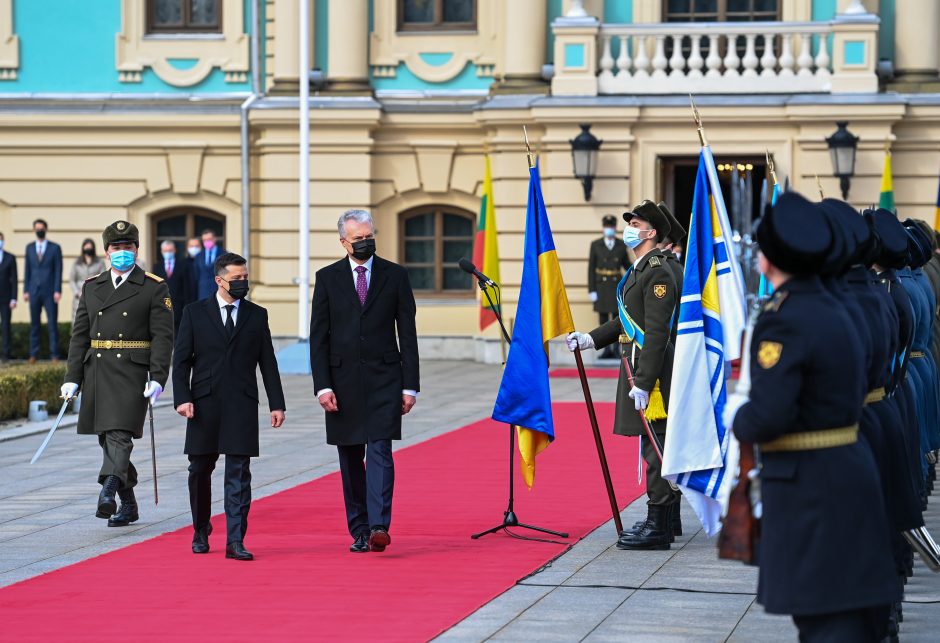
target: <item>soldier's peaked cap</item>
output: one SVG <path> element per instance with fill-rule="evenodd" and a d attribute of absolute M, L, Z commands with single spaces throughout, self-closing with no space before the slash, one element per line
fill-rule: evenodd
<path fill-rule="evenodd" d="M 124 242 L 132 242 L 139 246 L 139 232 L 137 226 L 125 220 L 117 220 L 106 228 L 102 235 L 103 243 L 105 250 L 110 244 Z"/>
<path fill-rule="evenodd" d="M 869 256 L 876 240 L 870 227 L 864 218 L 852 206 L 845 202 L 837 199 L 827 198 L 820 202 L 819 206 L 830 220 L 834 227 L 839 229 L 847 238 L 847 268 L 862 261 Z"/>
<path fill-rule="evenodd" d="M 796 192 L 788 191 L 781 195 L 775 205 L 765 209 L 765 213 L 758 223 L 756 234 L 760 249 L 770 262 L 784 272 L 796 275 L 817 274 L 823 266 L 834 240 L 831 228 L 823 217 L 818 207 Z"/>
<path fill-rule="evenodd" d="M 616 227 L 617 223 L 616 216 L 608 214 L 603 217 L 602 222 L 602 227 Z"/>
<path fill-rule="evenodd" d="M 669 221 L 663 211 L 653 202 L 649 200 L 645 200 L 633 208 L 633 210 L 623 213 L 623 219 L 628 223 L 635 217 L 646 221 L 652 225 L 660 238 L 670 235 L 671 229 Z"/>
<path fill-rule="evenodd" d="M 909 219 L 905 222 L 904 227 L 909 238 L 908 247 L 909 258 L 908 265 L 914 269 L 919 268 L 926 264 L 930 259 L 932 255 L 932 251 L 931 242 L 927 235 L 921 227 Z"/>
<path fill-rule="evenodd" d="M 687 237 L 687 233 L 669 209 L 665 202 L 661 202 L 657 205 L 666 217 L 670 225 L 671 230 L 668 236 L 674 243 L 680 243 Z"/>
<path fill-rule="evenodd" d="M 903 227 L 892 212 L 882 208 L 875 210 L 869 211 L 874 230 L 880 242 L 880 251 L 876 263 L 886 268 L 901 268 L 906 265 L 908 246 L 908 237 Z"/>

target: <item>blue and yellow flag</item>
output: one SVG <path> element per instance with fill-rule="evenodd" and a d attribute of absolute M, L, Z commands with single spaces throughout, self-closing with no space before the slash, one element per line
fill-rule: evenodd
<path fill-rule="evenodd" d="M 522 461 L 522 473 L 528 488 L 532 487 L 535 471 L 535 458 L 554 438 L 554 432 L 548 369 L 548 341 L 555 337 L 575 330 L 541 190 L 538 166 L 530 168 L 530 178 L 525 233 L 522 279 L 511 344 L 492 418 L 518 427 L 518 444 Z"/>

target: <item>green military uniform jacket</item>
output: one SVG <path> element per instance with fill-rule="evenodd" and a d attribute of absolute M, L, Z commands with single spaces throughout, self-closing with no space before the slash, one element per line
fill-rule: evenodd
<path fill-rule="evenodd" d="M 595 311 L 599 313 L 616 314 L 617 309 L 616 298 L 616 287 L 620 280 L 624 271 L 630 264 L 625 243 L 620 239 L 615 238 L 613 248 L 609 251 L 602 237 L 592 242 L 590 249 L 588 268 L 588 291 L 597 293 L 598 297 L 593 307 Z"/>
<path fill-rule="evenodd" d="M 671 322 L 680 297 L 672 270 L 668 265 L 668 259 L 662 250 L 654 249 L 640 259 L 628 277 L 623 290 L 623 302 L 632 319 L 644 332 L 645 337 L 643 350 L 630 344 L 623 345 L 624 354 L 631 357 L 635 386 L 651 393 L 658 381 L 667 409 L 671 382 L 674 345 L 670 342 Z M 622 365 L 617 390 L 617 404 L 614 430 L 615 434 L 632 436 L 644 434 L 642 422 L 628 393 L 632 389 Z M 590 332 L 596 348 L 602 348 L 617 341 L 623 330 L 618 316 Z M 659 421 L 652 428 L 658 432 L 666 431 L 666 421 Z"/>
<path fill-rule="evenodd" d="M 66 381 L 79 384 L 82 396 L 78 427 L 78 434 L 93 434 L 116 430 L 130 431 L 137 439 L 142 436 L 148 401 L 142 394 L 149 377 L 164 387 L 168 377 L 173 347 L 173 312 L 167 284 L 162 279 L 135 266 L 118 288 L 114 288 L 109 270 L 84 281 L 80 303 L 74 321 L 69 349 Z M 149 348 L 116 347 L 118 341 L 145 341 L 150 343 Z M 113 341 L 113 348 L 91 347 L 93 341 Z"/>
<path fill-rule="evenodd" d="M 667 265 L 672 272 L 676 285 L 676 307 L 678 307 L 681 299 L 684 280 L 684 266 L 672 251 L 664 251 L 667 261 Z M 670 335 L 671 342 L 675 347 L 678 322 L 678 313 L 676 313 Z"/>

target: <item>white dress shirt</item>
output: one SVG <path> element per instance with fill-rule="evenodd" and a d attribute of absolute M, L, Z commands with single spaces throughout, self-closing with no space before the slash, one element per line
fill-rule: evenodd
<path fill-rule="evenodd" d="M 35 246 L 37 254 L 37 259 L 39 255 L 44 255 L 47 245 L 47 240 L 38 240 L 35 242 Z"/>
<path fill-rule="evenodd" d="M 356 287 L 356 283 L 358 278 L 358 274 L 355 269 L 361 265 L 366 268 L 365 276 L 367 285 L 367 290 L 371 283 L 371 279 L 374 256 L 369 258 L 364 264 L 359 264 L 352 259 L 351 255 L 348 258 L 352 275 L 354 290 Z M 411 396 L 416 398 L 418 394 L 415 390 L 403 389 L 401 394 Z M 325 388 L 315 393 L 317 398 L 319 398 L 326 393 L 334 391 L 330 388 Z"/>
<path fill-rule="evenodd" d="M 615 243 L 615 238 L 613 237 L 608 237 L 604 236 L 604 242 L 608 250 L 613 250 Z"/>
<path fill-rule="evenodd" d="M 110 276 L 112 281 L 112 285 L 116 288 L 115 289 L 124 284 L 131 273 L 133 268 L 124 273 L 118 272 L 113 269 L 110 270 Z M 118 279 L 120 276 L 121 280 L 120 284 L 117 283 L 117 279 Z"/>
<path fill-rule="evenodd" d="M 233 305 L 236 307 L 232 310 L 233 325 L 237 325 L 237 321 L 240 302 L 241 300 L 236 299 L 231 304 L 223 299 L 217 291 L 216 296 L 223 325 L 224 326 L 227 320 L 228 312 L 224 306 Z"/>

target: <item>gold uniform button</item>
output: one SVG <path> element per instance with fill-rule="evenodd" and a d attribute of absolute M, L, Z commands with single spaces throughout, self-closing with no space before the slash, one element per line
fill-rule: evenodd
<path fill-rule="evenodd" d="M 96 357 L 99 358 L 101 357 L 101 353 L 97 353 Z"/>
<path fill-rule="evenodd" d="M 103 313 L 104 312 L 100 311 L 98 313 L 99 316 L 103 315 Z"/>
<path fill-rule="evenodd" d="M 100 331 L 98 334 L 97 332 L 97 336 L 100 337 L 101 335 Z"/>
<path fill-rule="evenodd" d="M 119 353 L 117 354 L 116 355 L 117 358 L 121 358 L 121 354 Z"/>
<path fill-rule="evenodd" d="M 118 337 L 121 338 L 123 338 L 123 334 L 119 333 Z"/>
<path fill-rule="evenodd" d="M 128 313 L 126 312 L 121 313 L 126 317 Z"/>

